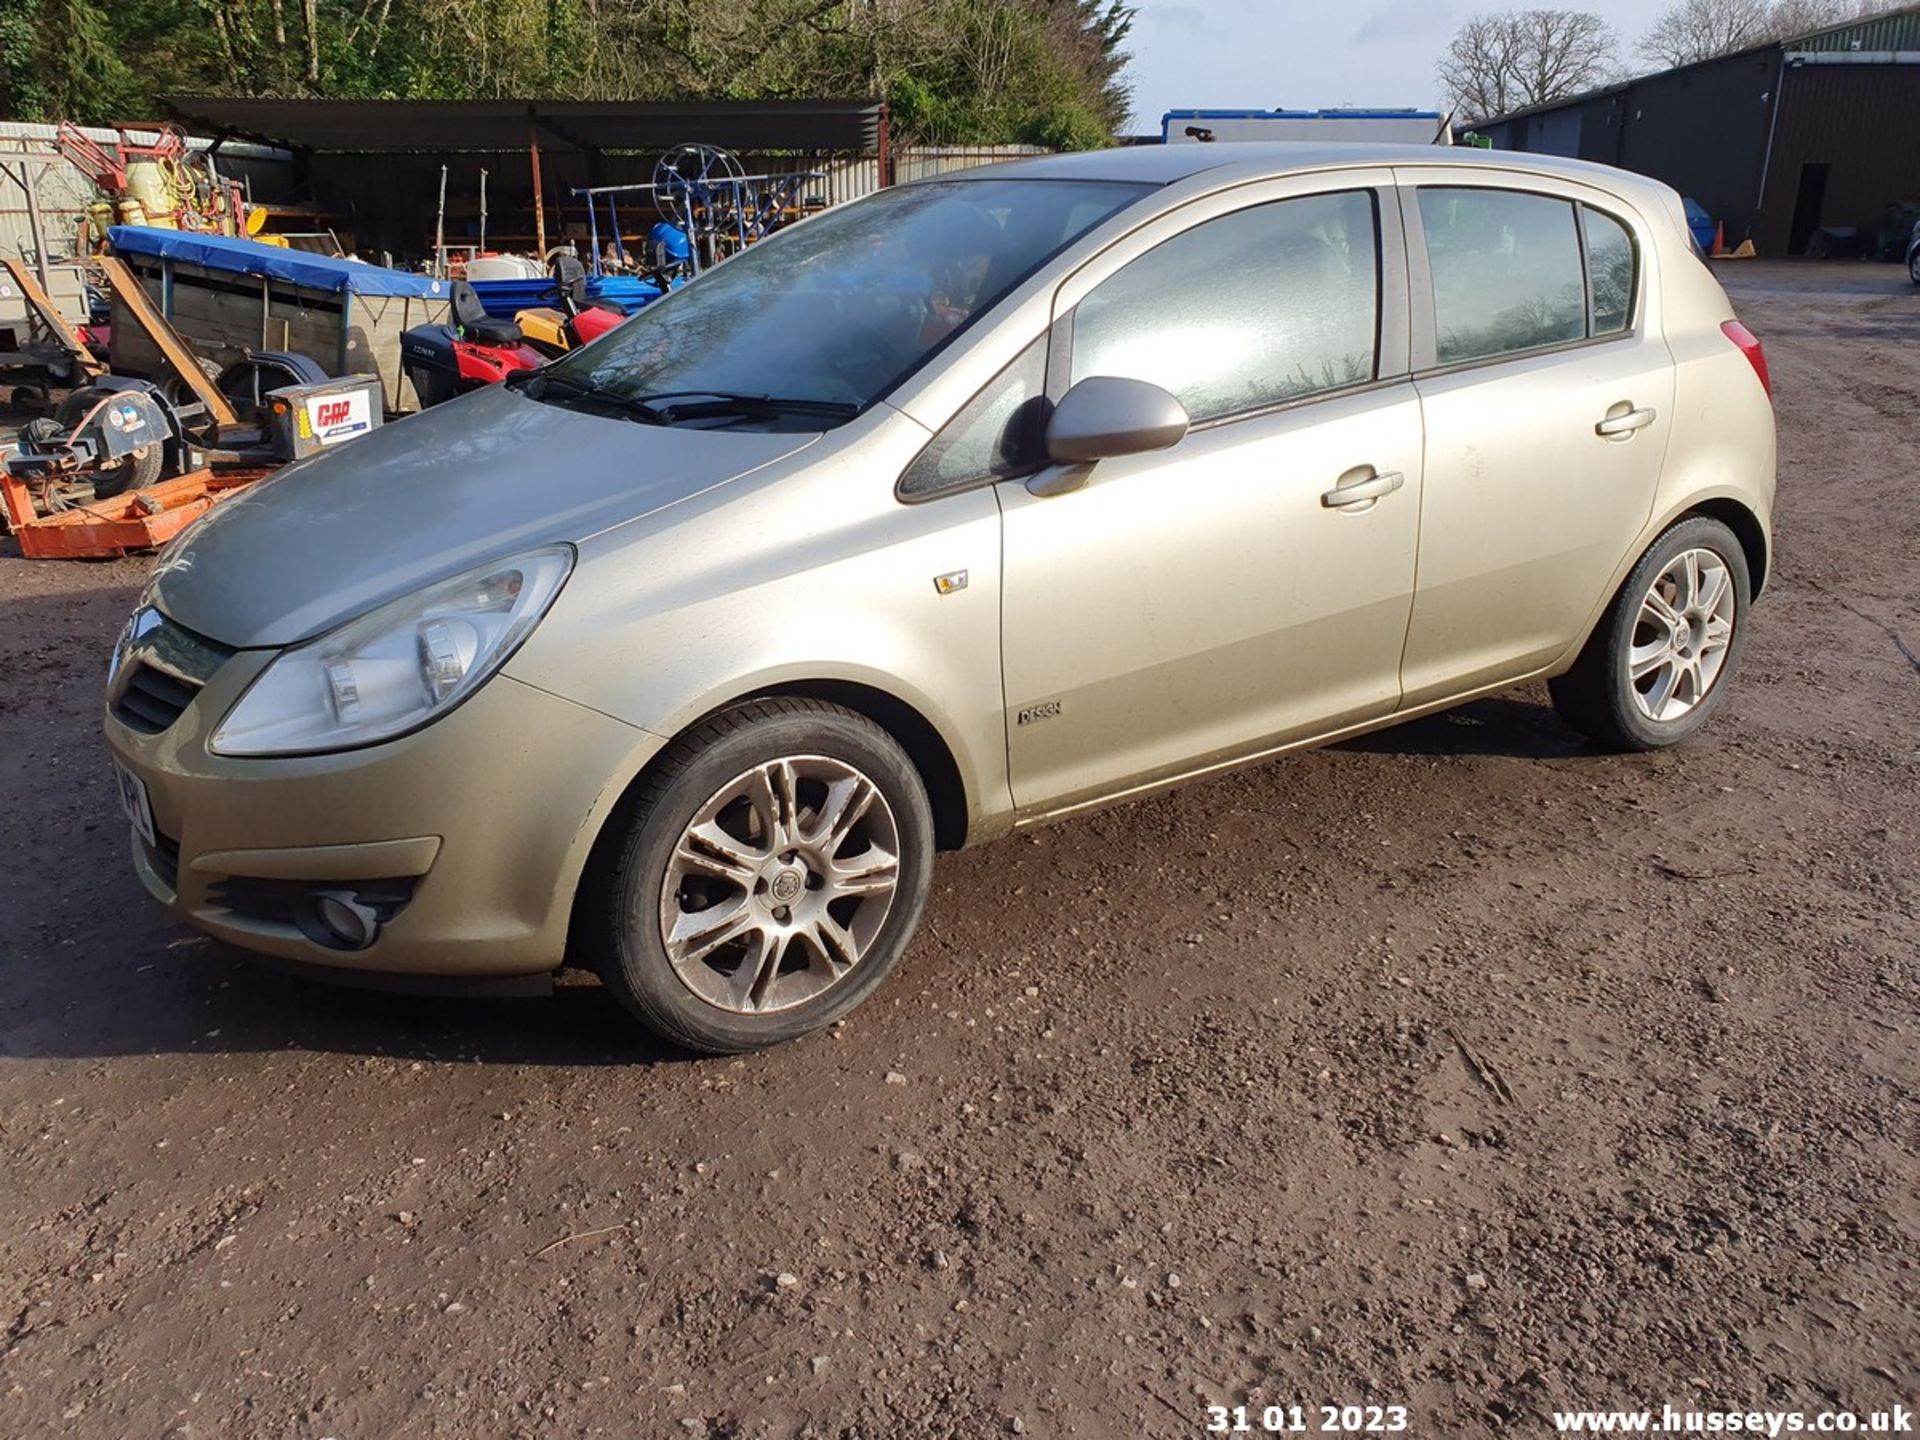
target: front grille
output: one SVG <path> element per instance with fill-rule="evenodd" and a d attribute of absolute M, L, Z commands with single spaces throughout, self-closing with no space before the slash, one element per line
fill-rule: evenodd
<path fill-rule="evenodd" d="M 151 606 L 136 614 L 120 659 L 119 679 L 109 709 L 120 723 L 139 734 L 156 735 L 168 730 L 234 651 L 174 623 Z"/>
<path fill-rule="evenodd" d="M 201 687 L 145 664 L 134 664 L 119 697 L 113 705 L 113 714 L 128 728 L 147 735 L 161 734 L 176 721 L 197 694 Z"/>

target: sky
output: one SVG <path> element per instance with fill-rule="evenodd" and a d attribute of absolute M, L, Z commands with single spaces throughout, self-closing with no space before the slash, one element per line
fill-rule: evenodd
<path fill-rule="evenodd" d="M 1128 71 L 1134 97 L 1133 133 L 1158 133 L 1163 112 L 1177 108 L 1319 108 L 1354 105 L 1442 109 L 1435 70 L 1438 57 L 1459 25 L 1472 14 L 1526 8 L 1543 0 L 1369 0 L 1312 4 L 1294 0 L 1136 0 L 1139 11 L 1129 42 L 1133 55 Z M 1599 13 L 1613 25 L 1628 53 L 1665 4 L 1660 0 L 1555 0 Z"/>

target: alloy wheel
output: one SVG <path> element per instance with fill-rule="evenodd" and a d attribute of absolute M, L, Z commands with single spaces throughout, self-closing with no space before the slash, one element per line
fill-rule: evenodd
<path fill-rule="evenodd" d="M 703 1001 L 734 1013 L 763 1013 L 791 1008 L 817 997 L 853 973 L 879 936 L 893 904 L 900 873 L 900 839 L 893 811 L 875 781 L 845 761 L 816 754 L 778 758 L 740 773 L 705 800 L 684 828 L 669 858 L 659 901 L 660 936 L 676 975 Z"/>
<path fill-rule="evenodd" d="M 1722 558 L 1711 550 L 1694 548 L 1675 556 L 1656 576 L 1641 603 L 1631 639 L 1628 660 L 1630 684 L 1641 713 L 1657 723 L 1679 720 L 1703 701 L 1724 669 L 1736 622 L 1736 592 L 1731 573 Z"/>

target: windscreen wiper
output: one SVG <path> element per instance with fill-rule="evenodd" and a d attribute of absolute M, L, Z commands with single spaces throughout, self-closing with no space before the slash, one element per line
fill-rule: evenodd
<path fill-rule="evenodd" d="M 527 394 L 530 399 L 543 400 L 551 396 L 556 399 L 582 400 L 608 407 L 646 423 L 670 424 L 667 414 L 645 399 L 634 397 L 595 383 L 540 371 L 531 371 L 509 376 L 504 383 Z"/>
<path fill-rule="evenodd" d="M 809 414 L 835 418 L 851 418 L 859 413 L 860 406 L 852 402 L 796 397 L 700 390 L 696 391 L 664 392 L 645 395 L 639 398 L 658 412 L 667 424 L 682 419 L 699 419 L 738 414 L 755 416 L 783 414 Z"/>

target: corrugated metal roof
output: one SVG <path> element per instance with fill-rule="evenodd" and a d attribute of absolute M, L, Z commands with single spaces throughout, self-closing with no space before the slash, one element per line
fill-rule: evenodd
<path fill-rule="evenodd" d="M 869 151 L 875 148 L 883 105 L 869 101 L 740 101 L 659 103 L 533 99 L 456 101 L 296 99 L 219 96 L 168 96 L 163 99 L 172 115 L 192 128 L 321 152 L 371 154 L 493 152 L 523 150 L 533 138 L 544 147 L 579 150 L 662 150 L 693 140 L 737 150 Z"/>
<path fill-rule="evenodd" d="M 1861 51 L 1868 52 L 1920 50 L 1920 5 L 1846 22 L 1821 31 L 1781 42 L 1788 51 Z"/>
<path fill-rule="evenodd" d="M 56 125 L 33 122 L 0 121 L 0 140 L 26 140 L 52 142 L 58 133 Z M 222 155 L 250 158 L 286 160 L 290 158 L 285 150 L 275 146 L 246 141 L 230 141 L 222 147 Z M 80 126 L 80 132 L 103 146 L 119 139 L 119 132 L 108 127 Z M 151 145 L 158 139 L 158 132 L 147 128 L 131 127 L 125 133 L 134 144 Z M 200 150 L 210 148 L 214 142 L 209 137 L 189 135 L 186 140 L 190 148 Z"/>

